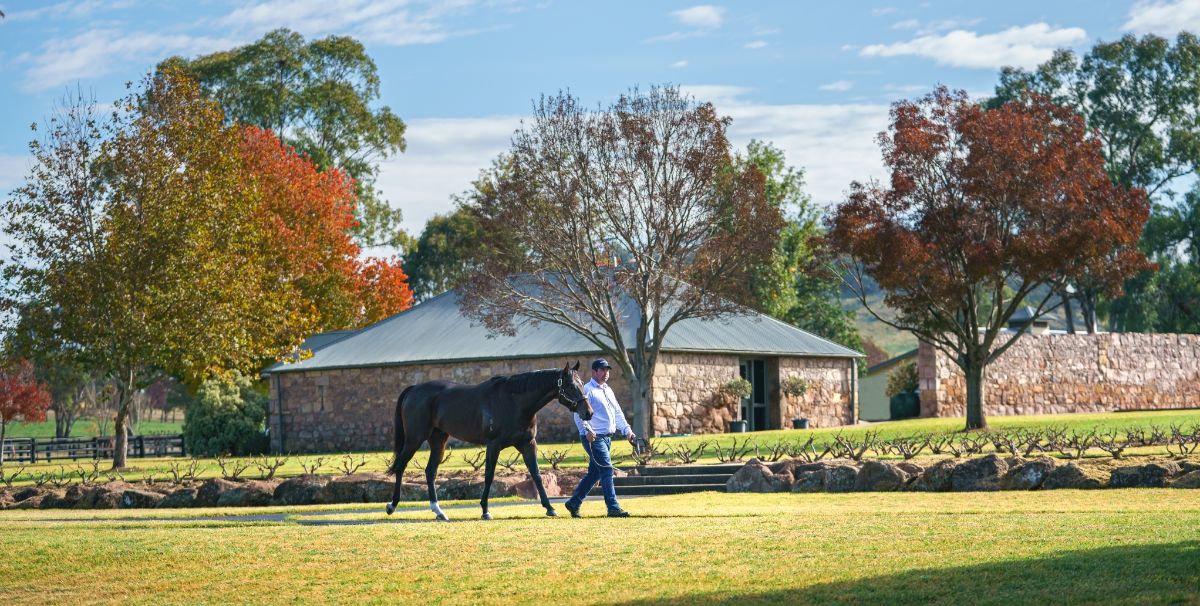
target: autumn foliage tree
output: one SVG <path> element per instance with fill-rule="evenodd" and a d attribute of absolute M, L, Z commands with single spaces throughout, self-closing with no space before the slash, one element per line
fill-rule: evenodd
<path fill-rule="evenodd" d="M 470 264 L 478 270 L 461 287 L 460 302 L 468 313 L 497 332 L 511 332 L 518 321 L 548 322 L 567 327 L 594 343 L 630 381 L 636 433 L 653 435 L 652 375 L 663 340 L 674 325 L 687 318 L 713 318 L 738 309 L 734 303 L 750 301 L 749 274 L 772 255 L 783 221 L 780 210 L 765 198 L 763 175 L 752 165 L 734 171 L 726 130 L 730 119 L 718 116 L 711 103 L 698 104 L 674 88 L 652 88 L 648 93 L 632 92 L 605 109 L 589 110 L 568 94 L 541 99 L 531 120 L 514 136 L 511 150 L 476 186 L 462 205 L 476 218 L 481 241 Z"/>
<path fill-rule="evenodd" d="M 45 412 L 50 404 L 50 395 L 46 388 L 36 380 L 32 364 L 26 360 L 17 360 L 0 369 L 0 445 L 3 444 L 8 423 L 15 420 L 32 421 L 45 421 Z M 4 448 L 0 447 L 0 467 L 4 462 Z"/>
<path fill-rule="evenodd" d="M 845 257 L 848 276 L 869 310 L 862 278 L 870 276 L 885 290 L 885 303 L 897 311 L 895 320 L 876 317 L 897 329 L 908 330 L 948 355 L 965 373 L 967 429 L 985 428 L 983 381 L 985 367 L 1001 355 L 1022 335 L 1001 330 L 1019 306 L 1030 303 L 1040 315 L 1063 284 L 1085 274 L 1109 292 L 1119 292 L 1123 279 L 1146 266 L 1146 259 L 1135 247 L 1150 210 L 1144 190 L 1116 185 L 1106 175 L 1100 143 L 1088 135 L 1081 117 L 1041 96 L 1031 95 L 989 110 L 969 101 L 965 93 L 940 88 L 918 101 L 901 101 L 892 106 L 890 130 L 879 135 L 885 165 L 892 172 L 889 185 L 852 183 L 850 194 L 831 219 L 831 242 Z"/>

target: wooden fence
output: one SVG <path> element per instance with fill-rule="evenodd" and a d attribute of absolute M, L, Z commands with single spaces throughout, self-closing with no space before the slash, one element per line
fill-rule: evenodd
<path fill-rule="evenodd" d="M 112 458 L 115 446 L 115 437 L 96 437 L 94 438 L 16 438 L 6 439 L 2 445 L 5 461 L 37 463 L 58 460 L 93 459 Z M 170 456 L 185 456 L 185 450 L 182 435 L 159 435 L 154 436 L 134 436 L 129 438 L 127 452 L 127 456 L 136 458 Z"/>

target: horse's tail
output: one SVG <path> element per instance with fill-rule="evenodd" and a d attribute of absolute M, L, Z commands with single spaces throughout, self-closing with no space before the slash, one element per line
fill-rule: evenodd
<path fill-rule="evenodd" d="M 395 411 L 394 434 L 394 457 L 392 465 L 388 472 L 389 476 L 399 473 L 400 456 L 405 444 L 405 434 L 403 424 L 403 404 L 405 396 L 412 388 L 411 386 L 402 391 L 397 401 Z"/>

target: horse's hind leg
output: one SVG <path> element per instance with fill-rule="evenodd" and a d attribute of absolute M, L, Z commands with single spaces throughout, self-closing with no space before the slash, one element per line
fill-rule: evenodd
<path fill-rule="evenodd" d="M 410 461 L 419 447 L 420 443 L 413 444 L 409 442 L 397 457 L 393 470 L 395 474 L 395 483 L 391 502 L 387 505 L 386 514 L 391 515 L 394 511 L 400 499 L 403 476 L 407 465 Z"/>
<path fill-rule="evenodd" d="M 437 520 L 448 522 L 448 518 L 438 505 L 435 482 L 436 472 L 443 456 L 448 436 L 444 431 L 434 428 L 429 439 L 430 451 L 429 458 L 426 468 L 426 478 L 431 509 Z"/>
<path fill-rule="evenodd" d="M 546 511 L 546 515 L 552 517 L 557 516 L 557 512 L 553 507 L 550 502 L 545 491 L 538 467 L 536 451 L 536 442 L 532 440 L 518 447 L 536 488 L 542 504 Z"/>

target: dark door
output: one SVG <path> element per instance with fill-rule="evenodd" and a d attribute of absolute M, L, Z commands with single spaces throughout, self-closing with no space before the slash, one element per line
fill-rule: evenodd
<path fill-rule="evenodd" d="M 762 359 L 749 359 L 740 361 L 740 373 L 742 378 L 750 382 L 752 387 L 750 396 L 741 402 L 741 419 L 748 421 L 748 430 L 755 431 L 768 429 L 767 387 L 766 374 L 766 362 Z"/>

